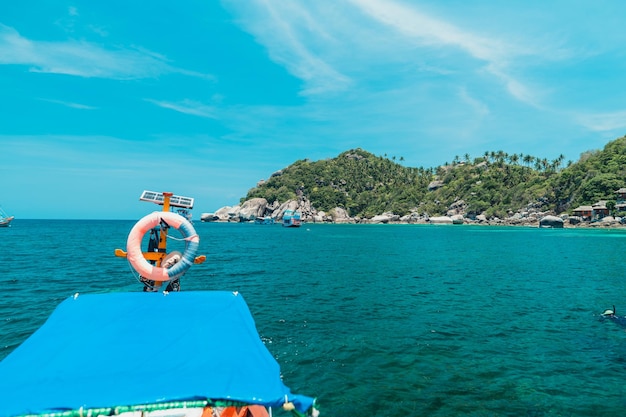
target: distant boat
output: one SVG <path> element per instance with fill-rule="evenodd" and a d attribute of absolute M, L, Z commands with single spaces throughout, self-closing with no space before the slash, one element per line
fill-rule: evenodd
<path fill-rule="evenodd" d="M 269 216 L 264 216 L 266 217 L 259 217 L 255 218 L 255 222 L 256 224 L 271 225 L 275 224 L 275 220 L 274 218 Z"/>
<path fill-rule="evenodd" d="M 14 218 L 14 216 L 9 216 L 1 207 L 0 209 L 0 227 L 10 227 L 11 222 Z"/>
<path fill-rule="evenodd" d="M 283 226 L 286 227 L 300 227 L 301 225 L 301 216 L 300 212 L 292 210 L 286 210 L 283 215 Z"/>

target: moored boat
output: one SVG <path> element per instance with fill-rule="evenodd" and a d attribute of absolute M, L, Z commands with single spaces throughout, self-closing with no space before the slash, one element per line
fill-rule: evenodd
<path fill-rule="evenodd" d="M 284 214 L 283 215 L 283 226 L 288 227 L 300 227 L 301 225 L 301 215 L 299 211 L 295 210 L 285 210 Z"/>
<path fill-rule="evenodd" d="M 45 323 L 0 363 L 0 416 L 59 417 L 98 416 L 150 417 L 268 417 L 276 407 L 288 410 L 295 416 L 318 416 L 314 398 L 294 393 L 282 382 L 279 365 L 260 339 L 252 316 L 242 295 L 228 291 L 139 291 L 92 294 L 74 294 L 60 303 Z M 170 210 L 171 193 L 164 193 L 163 210 L 149 214 L 137 222 L 128 235 L 126 251 L 117 248 L 114 255 L 127 258 L 133 270 L 143 278 L 161 285 L 181 278 L 193 264 L 203 263 L 205 256 L 196 256 L 200 237 L 186 218 Z M 185 250 L 171 263 L 173 252 L 167 253 L 167 233 L 177 228 L 185 242 Z M 160 237 L 157 247 L 144 252 L 141 247 L 143 236 L 158 225 Z"/>
<path fill-rule="evenodd" d="M 14 220 L 14 216 L 9 216 L 1 207 L 0 209 L 0 227 L 10 227 L 11 221 Z"/>
<path fill-rule="evenodd" d="M 275 220 L 273 217 L 267 216 L 263 216 L 265 217 L 257 217 L 255 218 L 255 222 L 256 224 L 271 225 L 275 224 Z"/>

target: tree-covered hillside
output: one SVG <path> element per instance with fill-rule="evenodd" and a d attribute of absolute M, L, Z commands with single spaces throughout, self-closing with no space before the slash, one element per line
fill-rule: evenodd
<path fill-rule="evenodd" d="M 300 160 L 281 171 L 274 173 L 268 181 L 256 188 L 250 190 L 246 198 L 263 197 L 271 203 L 276 200 L 283 202 L 301 195 L 306 196 L 317 210 L 327 211 L 337 207 L 345 208 L 350 214 L 368 217 L 387 211 L 405 213 L 425 198 L 427 187 L 433 176 L 432 171 L 419 168 L 408 168 L 386 158 L 372 154 L 360 149 L 345 152 L 332 159 L 318 161 Z"/>
<path fill-rule="evenodd" d="M 626 135 L 609 143 L 600 151 L 589 151 L 582 154 L 579 161 L 566 169 L 550 181 L 547 196 L 557 212 L 570 210 L 580 205 L 594 203 L 600 200 L 612 200 L 616 197 L 614 191 L 626 186 Z"/>
<path fill-rule="evenodd" d="M 403 158 L 398 159 L 377 156 L 360 149 L 345 151 L 335 158 L 319 161 L 301 160 L 274 174 L 265 182 L 250 190 L 244 200 L 261 196 L 271 203 L 275 201 L 284 202 L 304 195 L 317 210 L 329 211 L 335 207 L 345 208 L 351 216 L 369 217 L 386 212 L 402 215 L 415 211 L 435 215 L 445 214 L 452 207 L 460 207 L 468 215 L 484 214 L 488 217 L 503 217 L 537 201 L 556 212 L 569 211 L 581 204 L 590 204 L 603 199 L 612 200 L 616 190 L 626 186 L 626 136 L 607 144 L 604 150 L 584 152 L 579 161 L 563 168 L 564 156 L 551 161 L 528 155 L 487 152 L 473 159 L 467 154 L 437 168 L 407 167 L 402 164 Z"/>

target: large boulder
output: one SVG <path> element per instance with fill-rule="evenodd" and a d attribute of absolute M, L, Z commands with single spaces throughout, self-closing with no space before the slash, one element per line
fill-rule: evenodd
<path fill-rule="evenodd" d="M 467 204 L 462 200 L 457 200 L 450 205 L 446 214 L 448 216 L 452 217 L 455 215 L 461 215 L 465 213 L 467 208 Z"/>
<path fill-rule="evenodd" d="M 336 207 L 329 212 L 330 216 L 335 223 L 350 223 L 355 221 L 351 218 L 346 210 L 340 207 Z"/>
<path fill-rule="evenodd" d="M 539 227 L 542 228 L 563 228 L 564 226 L 564 222 L 562 218 L 556 216 L 550 215 L 548 215 L 541 218 L 539 223 Z"/>
<path fill-rule="evenodd" d="M 242 222 L 255 220 L 258 217 L 263 217 L 265 213 L 265 209 L 267 205 L 267 200 L 264 198 L 253 198 L 244 202 L 240 209 L 238 214 L 239 218 Z"/>
<path fill-rule="evenodd" d="M 438 189 L 439 188 L 443 187 L 444 183 L 443 181 L 439 180 L 433 180 L 435 181 L 431 181 L 428 186 L 428 191 L 433 191 Z"/>
<path fill-rule="evenodd" d="M 218 214 L 219 212 L 220 218 L 224 217 L 226 221 L 236 222 L 240 221 L 238 216 L 241 209 L 241 205 L 237 205 L 230 207 L 226 207 L 217 211 L 216 214 Z"/>
<path fill-rule="evenodd" d="M 483 214 L 480 214 L 476 216 L 475 219 L 478 223 L 487 223 L 488 221 L 487 217 Z"/>
<path fill-rule="evenodd" d="M 203 222 L 210 222 L 219 220 L 219 217 L 214 213 L 201 213 L 200 220 Z"/>
<path fill-rule="evenodd" d="M 391 222 L 392 223 L 396 223 L 400 221 L 400 216 L 391 212 L 386 212 L 379 215 L 377 215 L 368 220 L 367 223 L 376 224 L 381 223 L 386 224 Z"/>
<path fill-rule="evenodd" d="M 312 217 L 312 221 L 315 223 L 320 223 L 328 221 L 328 217 L 324 211 L 319 211 L 313 216 Z"/>
<path fill-rule="evenodd" d="M 371 218 L 370 221 L 372 223 L 381 223 L 385 224 L 389 222 L 391 219 L 391 217 L 389 215 L 385 214 L 380 214 L 382 215 L 377 215 Z"/>
<path fill-rule="evenodd" d="M 239 205 L 235 206 L 225 206 L 219 209 L 213 213 L 204 213 L 200 216 L 202 221 L 220 221 L 218 222 L 232 221 L 236 217 L 240 207 Z"/>
<path fill-rule="evenodd" d="M 435 217 L 430 217 L 428 221 L 432 224 L 453 224 L 453 221 L 451 217 L 445 216 L 439 216 Z"/>
<path fill-rule="evenodd" d="M 281 204 L 272 212 L 271 217 L 273 217 L 276 219 L 282 219 L 285 211 L 288 210 L 292 210 L 294 211 L 298 209 L 298 202 L 295 200 L 289 200 Z"/>
<path fill-rule="evenodd" d="M 572 225 L 577 225 L 583 222 L 583 218 L 579 216 L 569 216 L 567 220 Z"/>
<path fill-rule="evenodd" d="M 414 211 L 407 215 L 403 216 L 400 218 L 400 222 L 407 223 L 411 224 L 416 223 L 423 219 L 418 212 Z"/>
<path fill-rule="evenodd" d="M 462 224 L 464 223 L 464 219 L 463 215 L 459 214 L 457 214 L 452 216 L 451 217 L 452 223 L 455 224 Z"/>

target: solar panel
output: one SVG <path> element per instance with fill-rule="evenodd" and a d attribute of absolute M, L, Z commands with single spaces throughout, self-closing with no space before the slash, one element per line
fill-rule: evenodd
<path fill-rule="evenodd" d="M 189 197 L 173 195 L 170 198 L 170 206 L 191 209 L 193 209 L 194 199 Z M 162 192 L 156 192 L 152 191 L 144 190 L 140 198 L 140 201 L 146 201 L 155 203 L 160 205 L 164 205 L 164 197 Z"/>

